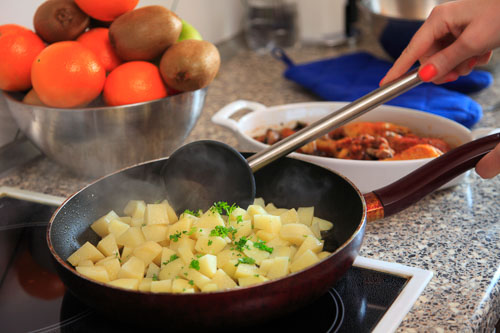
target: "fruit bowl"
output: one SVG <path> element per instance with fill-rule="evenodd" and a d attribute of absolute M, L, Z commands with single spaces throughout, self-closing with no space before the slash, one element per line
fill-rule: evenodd
<path fill-rule="evenodd" d="M 131 165 L 167 156 L 181 145 L 192 130 L 202 111 L 206 95 L 207 87 L 196 91 L 182 93 L 164 98 L 146 102 L 112 107 L 105 106 L 65 109 L 31 105 L 21 102 L 23 94 L 4 92 L 6 103 L 11 114 L 21 131 L 49 158 L 79 175 L 95 177 L 99 177 Z"/>

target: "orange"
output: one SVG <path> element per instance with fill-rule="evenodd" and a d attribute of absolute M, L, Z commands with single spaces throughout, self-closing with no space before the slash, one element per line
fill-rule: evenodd
<path fill-rule="evenodd" d="M 36 57 L 45 47 L 45 43 L 32 31 L 26 28 L 19 26 L 10 24 L 0 26 L 0 89 L 10 91 L 23 91 L 31 88 L 31 69 L 33 61 Z"/>
<path fill-rule="evenodd" d="M 144 61 L 131 61 L 122 64 L 113 70 L 108 76 L 105 83 L 103 94 L 104 100 L 107 105 L 114 106 L 143 102 L 152 100 L 162 98 L 167 96 L 167 90 L 160 73 L 158 67 L 151 63 Z"/>
<path fill-rule="evenodd" d="M 5 25 L 0 25 L 0 36 L 6 33 L 14 32 L 30 30 L 28 28 L 15 24 L 3 24 Z"/>
<path fill-rule="evenodd" d="M 75 41 L 62 41 L 48 45 L 38 56 L 33 63 L 32 70 L 32 79 L 33 87 L 42 102 L 49 106 L 55 107 L 66 108 L 76 107 L 86 105 L 100 95 L 102 91 L 106 77 L 105 70 L 94 53 L 80 43 Z"/>
<path fill-rule="evenodd" d="M 77 38 L 77 41 L 81 43 L 87 47 L 95 53 L 107 72 L 111 71 L 123 62 L 118 56 L 112 46 L 109 39 L 109 28 L 99 27 L 101 28 L 94 28 L 84 33 Z"/>
<path fill-rule="evenodd" d="M 115 19 L 119 16 L 134 9 L 138 3 L 139 0 L 75 0 L 75 2 L 80 8 L 83 11 L 88 15 L 98 20 L 109 22 Z"/>

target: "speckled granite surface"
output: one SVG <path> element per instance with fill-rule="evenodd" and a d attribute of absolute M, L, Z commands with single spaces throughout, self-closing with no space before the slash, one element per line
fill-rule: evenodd
<path fill-rule="evenodd" d="M 491 180 L 483 180 L 471 171 L 461 184 L 453 188 L 437 192 L 397 215 L 369 223 L 361 252 L 361 256 L 423 268 L 434 272 L 434 276 L 417 302 L 401 324 L 397 332 L 491 332 L 500 317 L 500 288 L 498 281 L 500 274 L 500 175 Z M 237 141 L 230 131 L 214 125 L 210 122 L 211 116 L 223 106 L 237 99 L 245 99 L 271 105 L 318 100 L 314 96 L 282 78 L 283 64 L 268 55 L 257 55 L 242 48 L 232 57 L 225 59 L 219 74 L 210 87 L 203 114 L 187 141 L 202 139 L 215 139 L 237 146 Z M 45 158 L 41 157 L 0 176 L 0 186 L 10 186 L 60 196 L 68 196 L 92 180 L 75 176 Z M 500 126 L 500 70 L 493 68 L 496 80 L 492 87 L 473 97 L 484 107 L 485 115 L 478 126 Z M 297 62 L 314 60 L 351 51 L 350 47 L 336 48 L 309 47 L 289 50 L 289 55 Z"/>

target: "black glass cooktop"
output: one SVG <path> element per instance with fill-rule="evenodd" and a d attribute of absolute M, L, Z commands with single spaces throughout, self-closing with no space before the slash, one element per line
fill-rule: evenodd
<path fill-rule="evenodd" d="M 110 320 L 100 315 L 82 303 L 67 291 L 55 272 L 45 238 L 46 225 L 56 207 L 12 198 L 5 196 L 0 198 L 0 331 L 10 333 L 25 332 L 143 332 L 144 328 Z M 237 332 L 281 332 L 285 331 L 292 332 L 302 330 L 306 332 L 371 332 L 408 282 L 407 278 L 353 266 L 333 288 L 314 303 L 300 310 L 300 314 L 292 314 L 257 327 L 238 328 Z"/>

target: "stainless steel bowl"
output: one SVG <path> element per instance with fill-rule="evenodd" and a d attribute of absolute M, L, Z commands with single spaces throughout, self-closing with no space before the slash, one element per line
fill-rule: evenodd
<path fill-rule="evenodd" d="M 22 95 L 4 92 L 6 102 L 10 112 L 22 132 L 48 157 L 79 175 L 98 177 L 137 163 L 167 156 L 182 144 L 198 120 L 204 104 L 207 88 L 192 92 L 188 92 L 153 101 L 116 107 L 92 107 L 76 109 L 64 109 L 29 105 L 21 102 Z"/>
<path fill-rule="evenodd" d="M 358 0 L 358 8 L 359 16 L 356 24 L 363 37 L 375 42 L 384 50 L 387 55 L 394 59 L 398 57 L 407 45 L 414 34 L 429 15 L 434 7 L 451 0 Z"/>

